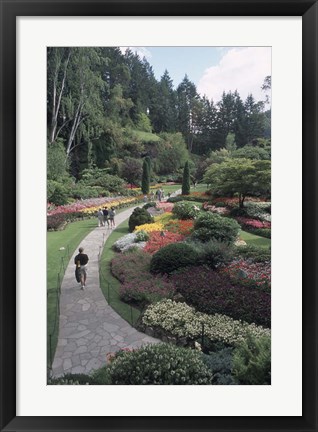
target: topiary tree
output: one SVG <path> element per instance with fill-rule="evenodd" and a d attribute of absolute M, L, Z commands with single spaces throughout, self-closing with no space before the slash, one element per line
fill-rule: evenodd
<path fill-rule="evenodd" d="M 181 268 L 194 265 L 196 262 L 198 256 L 195 250 L 192 246 L 185 243 L 172 243 L 162 248 L 152 256 L 150 267 L 150 272 L 155 273 L 169 274 Z"/>
<path fill-rule="evenodd" d="M 182 195 L 189 195 L 190 193 L 190 176 L 189 163 L 188 160 L 185 164 L 183 173 L 182 188 Z"/>
<path fill-rule="evenodd" d="M 141 187 L 143 194 L 149 194 L 150 186 L 150 170 L 149 165 L 145 159 L 143 163 L 142 179 L 142 183 Z"/>
<path fill-rule="evenodd" d="M 153 222 L 153 219 L 146 209 L 138 207 L 136 208 L 135 208 L 129 219 L 129 232 L 133 232 L 136 226 Z"/>

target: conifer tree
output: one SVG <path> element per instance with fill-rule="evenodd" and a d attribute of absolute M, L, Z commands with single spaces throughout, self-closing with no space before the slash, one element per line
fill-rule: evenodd
<path fill-rule="evenodd" d="M 185 164 L 183 175 L 182 188 L 182 195 L 189 195 L 190 193 L 190 176 L 189 165 L 188 160 Z"/>
<path fill-rule="evenodd" d="M 150 172 L 149 165 L 145 159 L 143 163 L 142 182 L 142 190 L 143 194 L 149 194 L 150 184 Z"/>

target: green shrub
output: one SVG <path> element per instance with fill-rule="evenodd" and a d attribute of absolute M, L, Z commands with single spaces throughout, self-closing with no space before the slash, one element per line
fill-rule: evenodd
<path fill-rule="evenodd" d="M 266 238 L 271 238 L 271 229 L 269 228 L 248 228 L 247 230 L 245 225 L 244 230 L 253 234 L 256 235 Z"/>
<path fill-rule="evenodd" d="M 200 211 L 199 207 L 198 207 L 194 204 L 192 204 L 188 202 L 183 201 L 175 204 L 173 208 L 172 212 L 178 219 L 185 220 L 190 219 L 194 219 L 199 215 Z"/>
<path fill-rule="evenodd" d="M 138 231 L 136 235 L 135 242 L 145 242 L 149 240 L 149 234 L 146 232 L 142 230 L 140 231 Z"/>
<path fill-rule="evenodd" d="M 215 269 L 222 264 L 226 264 L 233 259 L 233 250 L 231 246 L 225 243 L 219 242 L 213 240 L 209 240 L 208 242 L 203 243 L 198 241 L 194 241 L 188 242 L 195 250 L 198 256 L 197 263 L 199 265 L 201 264 L 206 265 L 213 269 Z"/>
<path fill-rule="evenodd" d="M 270 337 L 266 336 L 256 339 L 250 336 L 235 349 L 233 355 L 233 373 L 237 378 L 241 384 L 252 385 L 266 385 L 271 384 L 271 342 Z"/>
<path fill-rule="evenodd" d="M 61 183 L 56 181 L 51 180 L 47 180 L 47 198 L 48 202 L 50 202 L 58 206 L 66 204 L 68 201 L 69 194 L 70 192 L 68 187 Z"/>
<path fill-rule="evenodd" d="M 150 267 L 150 272 L 155 273 L 169 274 L 181 268 L 194 265 L 198 257 L 198 256 L 195 250 L 191 245 L 184 243 L 172 243 L 162 248 L 152 256 Z"/>
<path fill-rule="evenodd" d="M 156 207 L 157 205 L 157 203 L 155 202 L 149 202 L 145 204 L 145 206 L 144 204 L 142 208 L 145 209 L 151 208 L 152 207 Z"/>
<path fill-rule="evenodd" d="M 215 207 L 220 208 L 226 207 L 226 204 L 223 202 L 217 202 L 215 205 Z"/>
<path fill-rule="evenodd" d="M 234 254 L 245 259 L 250 259 L 255 262 L 267 262 L 271 261 L 271 250 L 269 249 L 259 247 L 250 245 L 242 247 L 235 247 L 234 250 Z"/>
<path fill-rule="evenodd" d="M 237 207 L 233 207 L 230 212 L 230 215 L 233 217 L 246 217 L 248 216 L 246 208 L 242 207 L 244 208 Z"/>
<path fill-rule="evenodd" d="M 95 186 L 95 187 L 90 186 L 86 186 L 78 183 L 71 191 L 71 195 L 73 198 L 80 199 L 96 198 L 100 196 L 104 196 L 108 193 L 103 188 Z"/>
<path fill-rule="evenodd" d="M 209 369 L 204 363 L 201 354 L 195 351 L 164 343 L 146 346 L 134 351 L 130 351 L 123 352 L 119 355 L 107 366 L 94 373 L 94 379 L 100 384 L 108 384 L 108 377 L 110 380 L 110 384 L 117 385 L 207 385 L 212 383 L 212 374 Z"/>
<path fill-rule="evenodd" d="M 167 202 L 175 203 L 179 202 L 184 201 L 184 197 L 178 196 L 174 196 L 176 197 L 171 197 L 167 199 Z"/>
<path fill-rule="evenodd" d="M 138 207 L 136 208 L 135 208 L 129 219 L 129 231 L 132 232 L 134 231 L 135 227 L 144 224 L 150 223 L 154 222 L 152 217 L 148 212 L 148 211 L 143 208 Z"/>
<path fill-rule="evenodd" d="M 209 355 L 203 355 L 203 361 L 208 367 L 211 371 L 213 375 L 212 383 L 216 385 L 234 385 L 238 384 L 232 374 L 232 362 L 233 348 L 227 347 L 219 351 L 215 352 L 210 352 Z"/>
<path fill-rule="evenodd" d="M 231 243 L 237 238 L 240 226 L 236 221 L 219 215 L 214 213 L 209 212 L 205 212 L 200 214 L 194 223 L 194 231 L 191 238 L 206 242 L 213 239 L 219 241 L 227 243 Z"/>

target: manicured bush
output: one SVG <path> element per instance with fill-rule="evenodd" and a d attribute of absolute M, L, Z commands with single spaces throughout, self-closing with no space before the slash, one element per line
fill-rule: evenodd
<path fill-rule="evenodd" d="M 142 208 L 147 210 L 149 208 L 158 206 L 157 205 L 157 203 L 155 202 L 149 202 L 145 204 L 145 206 L 144 204 Z"/>
<path fill-rule="evenodd" d="M 150 267 L 150 272 L 155 273 L 169 274 L 183 267 L 191 266 L 195 264 L 198 257 L 196 252 L 193 247 L 185 243 L 172 243 L 162 248 L 152 256 Z"/>
<path fill-rule="evenodd" d="M 189 195 L 190 193 L 190 176 L 189 163 L 188 160 L 185 164 L 183 173 L 182 186 L 182 195 Z"/>
<path fill-rule="evenodd" d="M 233 353 L 233 375 L 239 380 L 240 384 L 251 385 L 267 385 L 271 384 L 271 342 L 270 337 L 266 336 L 256 339 L 250 336 L 236 348 Z"/>
<path fill-rule="evenodd" d="M 212 383 L 215 385 L 234 385 L 239 384 L 232 374 L 232 363 L 233 347 L 226 347 L 219 351 L 215 352 L 210 352 L 209 355 L 203 355 L 203 361 L 208 367 L 211 371 L 213 375 Z"/>
<path fill-rule="evenodd" d="M 109 378 L 112 385 L 206 385 L 211 384 L 212 378 L 212 374 L 209 369 L 204 363 L 202 359 L 202 355 L 198 352 L 168 344 L 156 344 L 146 346 L 131 352 L 128 351 L 115 358 L 109 365 L 94 373 L 95 380 L 97 380 L 103 385 L 101 377 Z"/>
<path fill-rule="evenodd" d="M 257 229 L 250 228 L 250 229 L 244 230 L 251 233 L 255 235 L 261 236 L 262 237 L 271 239 L 271 229 L 269 228 Z"/>
<path fill-rule="evenodd" d="M 195 249 L 198 255 L 197 264 L 207 265 L 209 268 L 215 269 L 222 265 L 229 263 L 233 258 L 233 250 L 231 246 L 225 243 L 224 243 L 211 240 L 205 243 L 197 241 L 192 241 L 186 242 L 189 244 Z"/>
<path fill-rule="evenodd" d="M 239 247 L 235 247 L 234 250 L 235 255 L 244 259 L 250 259 L 254 262 L 270 262 L 271 258 L 271 250 L 269 249 L 248 245 L 249 246 Z"/>
<path fill-rule="evenodd" d="M 190 219 L 194 219 L 198 216 L 200 212 L 200 208 L 195 205 L 188 202 L 183 201 L 175 204 L 172 210 L 172 213 L 179 219 L 183 220 Z"/>
<path fill-rule="evenodd" d="M 210 315 L 195 311 L 195 309 L 187 304 L 167 299 L 149 306 L 144 313 L 142 319 L 142 323 L 147 326 L 165 332 L 178 338 L 186 338 L 193 341 L 201 337 L 202 333 L 202 323 L 204 326 L 204 336 L 212 342 L 221 342 L 230 345 L 235 346 L 239 344 L 243 341 L 251 334 L 257 338 L 264 335 L 270 336 L 270 330 L 257 325 L 235 320 L 225 315 L 218 314 Z"/>
<path fill-rule="evenodd" d="M 153 219 L 146 209 L 138 207 L 136 208 L 135 208 L 129 219 L 129 232 L 133 232 L 136 226 L 145 224 L 153 222 Z"/>
<path fill-rule="evenodd" d="M 174 197 L 169 197 L 167 200 L 167 202 L 171 203 L 175 203 L 186 200 L 183 198 L 185 197 L 180 196 L 176 196 Z"/>
<path fill-rule="evenodd" d="M 198 240 L 205 242 L 213 239 L 221 242 L 230 243 L 234 242 L 238 235 L 240 227 L 238 223 L 234 220 L 221 216 L 217 214 L 208 212 L 205 212 L 200 214 L 194 223 L 194 231 L 191 237 Z"/>
<path fill-rule="evenodd" d="M 183 270 L 171 276 L 171 280 L 175 285 L 178 292 L 182 294 L 188 304 L 195 306 L 199 311 L 210 314 L 218 313 L 226 315 L 238 320 L 240 319 L 250 323 L 255 323 L 266 327 L 270 327 L 271 317 L 271 298 L 269 294 L 260 290 L 253 288 L 241 286 L 233 286 L 228 276 L 217 272 L 203 266 L 199 266 Z"/>

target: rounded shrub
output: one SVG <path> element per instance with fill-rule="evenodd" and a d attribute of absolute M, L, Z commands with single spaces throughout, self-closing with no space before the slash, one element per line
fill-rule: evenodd
<path fill-rule="evenodd" d="M 134 231 L 135 227 L 141 225 L 154 222 L 153 221 L 153 219 L 146 209 L 139 207 L 135 208 L 129 219 L 129 231 L 132 232 Z"/>
<path fill-rule="evenodd" d="M 211 268 L 214 269 L 218 268 L 221 264 L 226 264 L 230 262 L 233 258 L 233 249 L 230 245 L 225 243 L 212 240 L 208 240 L 210 241 L 204 243 L 197 241 L 188 243 L 195 249 L 198 255 L 197 263 L 200 264 L 206 265 Z"/>
<path fill-rule="evenodd" d="M 198 257 L 196 250 L 190 245 L 185 243 L 172 243 L 162 248 L 152 256 L 150 267 L 150 272 L 155 273 L 169 274 L 181 268 L 194 265 Z"/>
<path fill-rule="evenodd" d="M 234 242 L 238 235 L 239 230 L 240 226 L 235 220 L 223 217 L 217 214 L 209 212 L 204 213 L 200 214 L 194 223 L 194 233 L 192 234 L 192 238 L 205 242 L 211 240 L 215 240 L 223 242 L 228 243 Z"/>
<path fill-rule="evenodd" d="M 151 208 L 152 207 L 156 207 L 157 205 L 157 203 L 155 202 L 149 202 L 145 204 L 145 206 L 144 204 L 142 208 L 145 209 Z"/>
<path fill-rule="evenodd" d="M 212 384 L 212 374 L 210 370 L 203 361 L 202 356 L 199 352 L 188 349 L 178 347 L 173 345 L 160 343 L 162 344 L 149 345 L 134 351 L 130 351 L 123 352 L 114 359 L 111 364 L 94 373 L 94 380 L 103 385 L 103 376 L 106 380 L 110 379 L 110 383 L 114 385 L 207 385 Z"/>
<path fill-rule="evenodd" d="M 198 216 L 200 212 L 200 208 L 189 202 L 184 201 L 180 202 L 176 202 L 174 206 L 172 212 L 177 218 L 183 220 L 190 219 L 194 219 Z"/>

